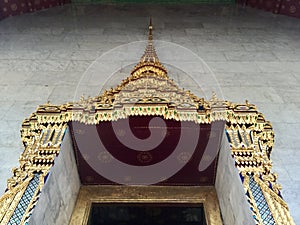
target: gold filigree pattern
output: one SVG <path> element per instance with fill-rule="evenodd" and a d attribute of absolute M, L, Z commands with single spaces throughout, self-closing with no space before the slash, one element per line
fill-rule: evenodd
<path fill-rule="evenodd" d="M 249 121 L 245 123 L 241 121 L 231 120 L 226 123 L 226 133 L 232 149 L 232 154 L 235 160 L 237 168 L 238 168 L 244 180 L 245 193 L 248 193 L 248 200 L 253 210 L 252 211 L 256 219 L 257 224 L 264 224 L 261 214 L 257 206 L 258 204 L 255 200 L 254 196 L 249 185 L 249 177 L 252 176 L 257 184 L 261 189 L 265 198 L 271 213 L 277 225 L 278 224 L 295 224 L 289 213 L 288 207 L 280 195 L 281 186 L 277 182 L 277 175 L 271 171 L 272 163 L 270 157 L 274 143 L 274 133 L 270 122 L 265 120 L 262 114 L 256 111 L 255 121 L 246 120 Z"/>

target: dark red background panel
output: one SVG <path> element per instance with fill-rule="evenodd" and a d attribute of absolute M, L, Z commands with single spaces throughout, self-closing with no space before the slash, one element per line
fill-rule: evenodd
<path fill-rule="evenodd" d="M 95 138 L 90 138 L 95 136 L 92 132 L 97 132 L 98 136 L 103 144 L 104 148 L 116 159 L 129 165 L 138 166 L 142 167 L 156 164 L 170 156 L 178 144 L 182 129 L 189 130 L 187 131 L 192 137 L 192 132 L 197 132 L 200 126 L 199 138 L 192 155 L 187 155 L 183 152 L 178 155 L 178 163 L 184 163 L 182 169 L 172 176 L 156 184 L 161 185 L 213 185 L 215 180 L 217 161 L 217 157 L 221 139 L 224 129 L 224 122 L 216 122 L 212 124 L 206 124 L 200 125 L 193 122 L 182 122 L 171 120 L 164 120 L 167 128 L 163 141 L 156 147 L 147 151 L 141 151 L 127 147 L 116 137 L 121 134 L 125 139 L 128 132 L 122 128 L 124 126 L 123 123 L 129 120 L 130 128 L 135 137 L 142 139 L 148 138 L 150 134 L 148 127 L 149 122 L 154 117 L 148 116 L 138 116 L 114 122 L 102 122 L 97 125 L 87 125 L 77 122 L 72 122 L 68 124 L 71 131 L 77 165 L 82 184 L 117 184 L 100 175 L 91 167 L 87 161 L 92 160 L 99 160 L 99 163 L 109 163 L 109 158 L 105 155 L 99 155 L 100 149 L 94 149 Z M 199 164 L 202 159 L 206 160 L 211 158 L 212 163 L 203 171 L 199 172 L 198 168 Z M 213 140 L 210 146 L 211 150 L 206 151 L 209 138 Z M 153 130 L 156 132 L 162 132 L 162 128 L 158 126 Z M 113 125 L 118 128 L 113 130 Z M 81 146 L 80 150 L 77 146 Z"/>

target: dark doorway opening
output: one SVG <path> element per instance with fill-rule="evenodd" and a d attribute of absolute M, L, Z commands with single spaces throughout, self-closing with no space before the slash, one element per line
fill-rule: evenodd
<path fill-rule="evenodd" d="M 184 204 L 180 203 L 176 204 L 163 204 L 149 203 L 145 204 L 137 203 L 131 203 L 127 204 L 123 203 L 96 203 L 92 205 L 88 222 L 88 225 L 206 225 L 204 209 L 202 204 Z"/>

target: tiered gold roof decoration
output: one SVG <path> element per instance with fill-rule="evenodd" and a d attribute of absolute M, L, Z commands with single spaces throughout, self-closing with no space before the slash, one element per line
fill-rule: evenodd
<path fill-rule="evenodd" d="M 210 123 L 217 120 L 226 120 L 226 134 L 231 146 L 233 156 L 241 177 L 244 187 L 256 224 L 294 224 L 287 205 L 280 195 L 280 186 L 277 182 L 277 175 L 271 172 L 272 164 L 270 156 L 274 143 L 274 133 L 271 125 L 257 109 L 255 105 L 248 103 L 238 104 L 219 100 L 214 94 L 209 102 L 198 97 L 190 92 L 179 88 L 168 76 L 166 68 L 160 63 L 154 48 L 152 33 L 152 23 L 149 28 L 149 37 L 146 49 L 140 61 L 134 68 L 129 77 L 122 81 L 120 85 L 110 90 L 105 91 L 102 95 L 91 98 L 82 98 L 77 102 L 72 102 L 60 105 L 55 105 L 48 103 L 39 106 L 37 110 L 27 119 L 22 123 L 21 136 L 24 146 L 24 151 L 19 158 L 20 166 L 12 170 L 13 176 L 7 181 L 7 190 L 0 199 L 0 224 L 24 224 L 28 221 L 31 212 L 39 197 L 50 169 L 54 164 L 54 160 L 59 154 L 62 141 L 69 121 L 79 121 L 86 124 L 97 124 L 102 121 L 112 121 L 134 115 L 139 116 L 145 115 L 158 116 L 179 121 L 193 121 L 198 124 Z M 26 204 L 19 207 L 26 194 L 28 200 Z M 29 192 L 29 185 L 34 185 L 30 188 Z"/>

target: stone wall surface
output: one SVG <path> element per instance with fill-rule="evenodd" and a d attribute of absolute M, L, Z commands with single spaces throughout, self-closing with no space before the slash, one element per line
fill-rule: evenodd
<path fill-rule="evenodd" d="M 278 15 L 250 8 L 216 5 L 143 5 L 67 5 L 37 12 L 5 19 L 0 21 L 0 173 L 0 192 L 4 193 L 7 179 L 12 176 L 11 168 L 19 166 L 18 157 L 24 149 L 19 132 L 23 120 L 36 110 L 37 105 L 50 101 L 54 104 L 60 104 L 71 101 L 79 101 L 80 95 L 90 96 L 89 90 L 97 89 L 97 93 L 101 92 L 104 83 L 99 83 L 97 79 L 87 76 L 86 71 L 97 59 L 118 46 L 147 39 L 147 28 L 150 15 L 153 21 L 153 36 L 155 40 L 174 43 L 193 53 L 207 64 L 209 71 L 200 68 L 193 63 L 189 63 L 190 70 L 188 76 L 181 73 L 173 73 L 165 62 L 178 55 L 164 55 L 163 48 L 159 53 L 160 60 L 170 72 L 169 75 L 179 86 L 189 90 L 201 97 L 210 98 L 212 93 L 206 90 L 216 84 L 222 91 L 224 99 L 234 102 L 243 102 L 247 99 L 257 106 L 258 110 L 264 114 L 266 119 L 272 122 L 275 134 L 275 145 L 271 157 L 273 161 L 273 171 L 278 173 L 278 181 L 283 187 L 282 194 L 289 207 L 296 224 L 300 224 L 300 163 L 299 138 L 300 124 L 300 19 Z M 112 87 L 130 74 L 131 67 L 128 71 L 123 70 L 130 51 L 120 52 L 120 59 L 124 61 L 119 70 L 112 76 L 104 71 L 115 65 L 115 61 L 107 61 L 97 74 L 101 79 L 111 81 L 104 84 L 108 88 Z M 186 55 L 181 52 L 177 57 L 186 62 Z M 136 63 L 144 50 L 144 45 L 135 61 Z M 78 83 L 82 84 L 82 89 L 77 88 Z M 75 91 L 79 97 L 74 99 Z M 215 82 L 208 82 L 212 77 Z"/>
<path fill-rule="evenodd" d="M 231 155 L 231 150 L 225 135 L 223 137 L 219 154 L 219 158 L 215 186 L 222 214 L 224 225 L 254 225 L 255 223 L 253 219 L 249 204 L 248 204 L 240 177 L 237 169 L 235 166 L 234 160 Z"/>
<path fill-rule="evenodd" d="M 80 186 L 80 182 L 79 178 L 75 159 L 70 135 L 68 131 L 67 131 L 64 138 L 59 156 L 56 158 L 55 163 L 50 172 L 49 176 L 41 193 L 40 197 L 29 221 L 29 225 L 64 225 L 68 224 L 74 208 Z"/>

